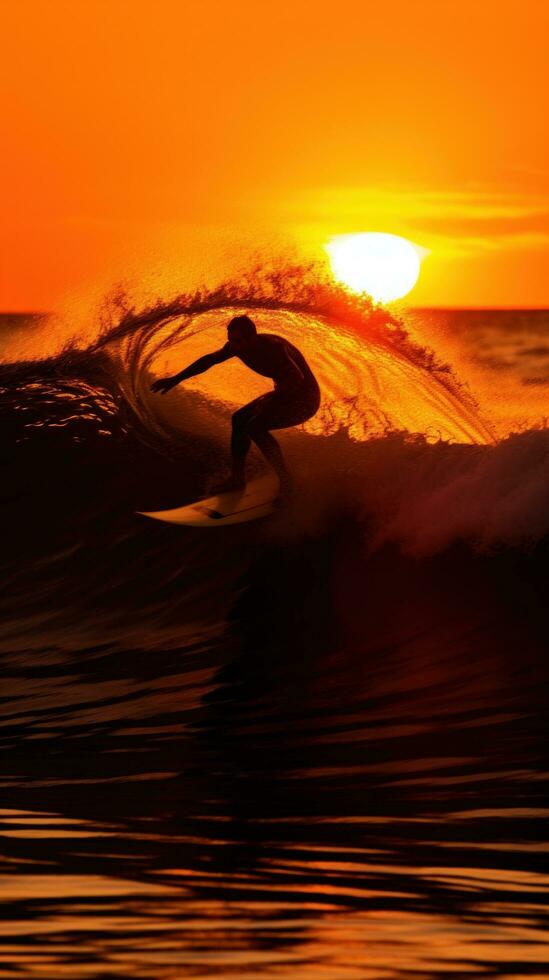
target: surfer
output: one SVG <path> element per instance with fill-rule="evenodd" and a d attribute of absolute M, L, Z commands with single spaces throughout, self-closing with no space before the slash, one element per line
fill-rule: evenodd
<path fill-rule="evenodd" d="M 247 316 L 241 315 L 233 318 L 228 325 L 228 342 L 220 349 L 201 357 L 176 375 L 158 380 L 151 385 L 152 391 L 164 394 L 179 383 L 206 371 L 215 365 L 236 356 L 256 373 L 274 380 L 274 390 L 254 399 L 232 415 L 232 437 L 231 442 L 232 472 L 229 480 L 221 489 L 225 491 L 241 489 L 245 486 L 245 460 L 253 440 L 279 477 L 281 494 L 287 494 L 291 489 L 291 478 L 279 445 L 270 430 L 285 428 L 301 424 L 316 414 L 320 404 L 320 390 L 315 377 L 302 353 L 286 339 L 274 334 L 258 333 L 254 322 Z"/>

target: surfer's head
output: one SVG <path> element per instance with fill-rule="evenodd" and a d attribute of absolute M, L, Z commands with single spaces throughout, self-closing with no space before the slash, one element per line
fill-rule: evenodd
<path fill-rule="evenodd" d="M 233 318 L 228 325 L 228 338 L 231 343 L 240 346 L 245 346 L 255 338 L 257 331 L 255 324 L 247 315 L 241 315 Z"/>

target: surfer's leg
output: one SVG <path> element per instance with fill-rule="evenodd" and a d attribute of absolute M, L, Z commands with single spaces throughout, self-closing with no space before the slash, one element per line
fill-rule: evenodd
<path fill-rule="evenodd" d="M 232 438 L 231 442 L 232 464 L 232 485 L 241 486 L 245 483 L 245 461 L 252 440 L 275 471 L 279 479 L 282 495 L 290 492 L 292 485 L 291 477 L 280 447 L 270 430 L 290 427 L 301 423 L 313 415 L 318 410 L 318 402 L 316 396 L 297 400 L 279 391 L 274 391 L 261 396 L 233 414 L 232 421 Z"/>
<path fill-rule="evenodd" d="M 281 492 L 285 494 L 291 490 L 292 484 L 291 477 L 278 442 L 265 426 L 263 418 L 260 416 L 251 420 L 248 427 L 248 432 L 252 439 L 276 473 L 279 479 Z"/>
<path fill-rule="evenodd" d="M 232 471 L 231 484 L 238 486 L 243 486 L 245 482 L 245 461 L 251 445 L 252 437 L 249 429 L 251 420 L 260 409 L 266 396 L 261 396 L 234 413 L 232 419 L 231 453 L 232 463 Z"/>
<path fill-rule="evenodd" d="M 278 442 L 270 430 L 291 427 L 302 423 L 314 415 L 319 408 L 320 394 L 316 389 L 296 398 L 295 394 L 277 390 L 264 396 L 245 408 L 247 421 L 245 430 L 276 472 L 279 479 L 282 495 L 286 495 L 292 490 L 292 479 Z"/>
<path fill-rule="evenodd" d="M 232 477 L 236 483 L 244 482 L 245 460 L 251 444 L 251 439 L 246 429 L 245 425 L 234 417 L 239 413 L 234 413 L 232 423 L 231 450 L 232 472 Z"/>

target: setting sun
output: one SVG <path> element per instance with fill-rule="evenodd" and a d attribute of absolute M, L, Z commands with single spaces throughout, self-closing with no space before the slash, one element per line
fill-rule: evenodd
<path fill-rule="evenodd" d="M 333 274 L 338 280 L 357 292 L 366 292 L 376 301 L 386 302 L 403 297 L 414 287 L 419 277 L 420 265 L 420 250 L 406 239 L 392 234 L 371 233 L 335 236 L 325 247 L 330 258 Z"/>

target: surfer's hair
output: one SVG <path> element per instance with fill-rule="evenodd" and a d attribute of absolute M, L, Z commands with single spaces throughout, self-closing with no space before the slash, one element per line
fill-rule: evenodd
<path fill-rule="evenodd" d="M 251 338 L 257 334 L 257 330 L 255 324 L 251 318 L 245 315 L 241 315 L 233 318 L 229 323 L 227 328 L 229 334 L 236 334 L 244 338 Z"/>

